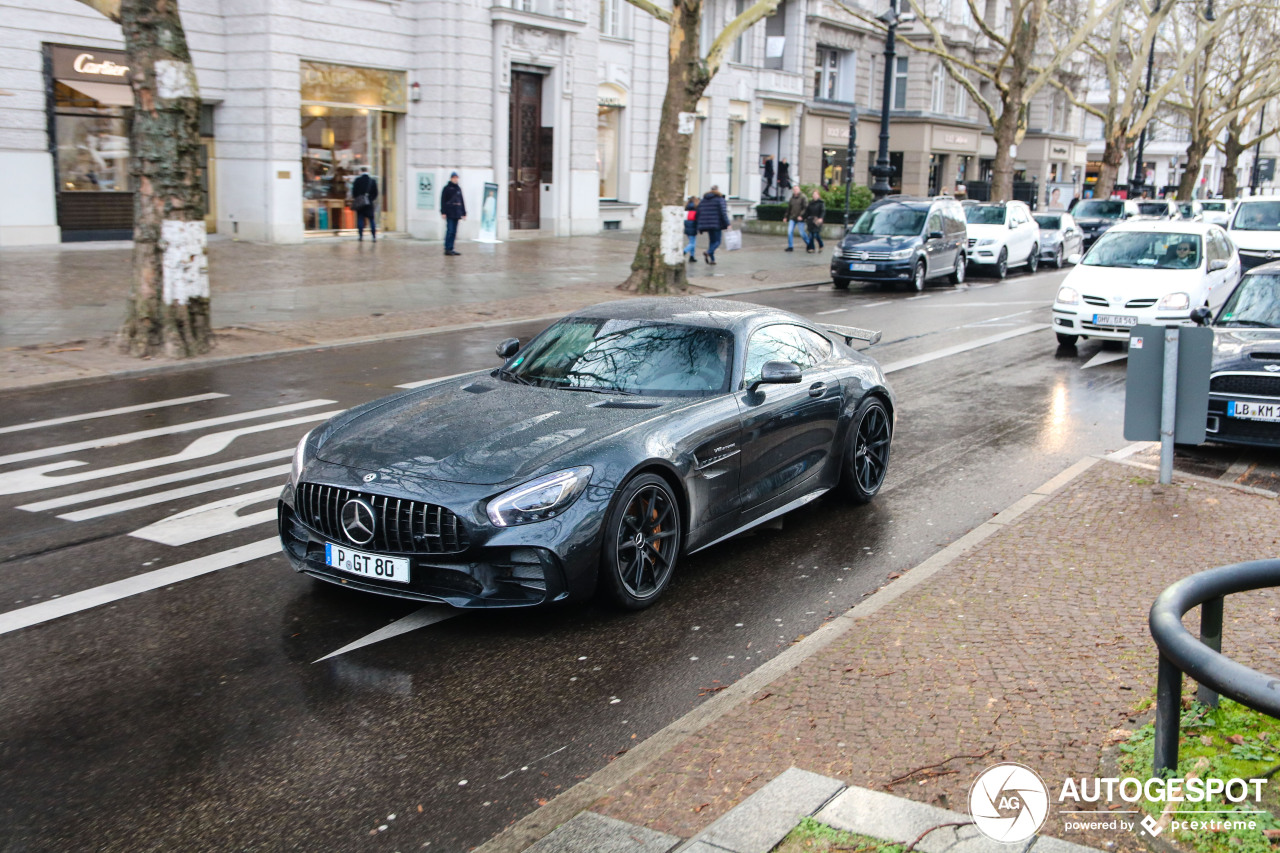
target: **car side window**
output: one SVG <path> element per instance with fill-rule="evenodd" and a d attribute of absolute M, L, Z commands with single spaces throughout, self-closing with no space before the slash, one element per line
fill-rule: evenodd
<path fill-rule="evenodd" d="M 943 218 L 941 212 L 935 211 L 929 215 L 926 227 L 926 234 L 936 231 L 941 232 L 944 230 L 943 225 Z"/>
<path fill-rule="evenodd" d="M 801 333 L 814 334 L 802 328 L 788 324 L 775 324 L 759 329 L 753 333 L 748 343 L 744 379 L 748 385 L 760 377 L 763 364 L 770 361 L 782 361 L 794 363 L 803 371 L 812 367 L 830 352 L 830 342 L 821 339 L 826 346 L 825 355 L 815 352 L 812 343 L 805 340 Z"/>

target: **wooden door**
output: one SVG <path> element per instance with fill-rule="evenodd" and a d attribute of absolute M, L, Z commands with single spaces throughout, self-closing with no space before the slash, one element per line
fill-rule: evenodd
<path fill-rule="evenodd" d="M 510 228 L 515 229 L 538 229 L 540 225 L 540 175 L 541 101 L 542 75 L 513 72 L 510 106 L 509 173 L 509 202 Z"/>

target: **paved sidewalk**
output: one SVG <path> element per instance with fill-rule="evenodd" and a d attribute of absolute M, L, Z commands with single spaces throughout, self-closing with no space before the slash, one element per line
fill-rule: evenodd
<path fill-rule="evenodd" d="M 790 767 L 963 813 L 975 775 L 998 761 L 1018 761 L 1037 771 L 1054 793 L 1067 777 L 1099 776 L 1101 754 L 1141 722 L 1137 709 L 1154 691 L 1156 651 L 1147 629 L 1147 611 L 1159 591 L 1180 577 L 1222 564 L 1280 556 L 1280 504 L 1273 496 L 1186 477 L 1161 487 L 1154 470 L 1130 463 L 1089 458 L 1022 500 L 604 769 L 479 849 L 484 853 L 520 850 L 582 809 L 678 838 L 689 839 Z M 1280 589 L 1230 597 L 1225 612 L 1223 651 L 1242 663 L 1273 673 L 1280 646 Z M 1063 831 L 1068 816 L 1054 808 L 1042 834 L 1107 850 L 1145 850 L 1135 832 Z"/>
<path fill-rule="evenodd" d="M 215 349 L 207 355 L 179 362 L 134 359 L 117 353 L 110 339 L 122 321 L 130 283 L 131 243 L 78 244 L 0 250 L 0 389 L 106 376 L 156 366 L 183 366 L 318 345 L 331 345 L 456 326 L 523 318 L 551 318 L 594 303 L 628 296 L 615 288 L 627 277 L 638 233 L 460 245 L 461 257 L 445 258 L 439 243 L 385 238 L 375 244 L 348 238 L 316 240 L 288 247 L 211 239 L 209 251 Z M 693 293 L 731 292 L 828 280 L 829 254 L 785 253 L 785 238 L 745 233 L 742 251 L 717 253 L 717 265 L 688 264 Z"/>

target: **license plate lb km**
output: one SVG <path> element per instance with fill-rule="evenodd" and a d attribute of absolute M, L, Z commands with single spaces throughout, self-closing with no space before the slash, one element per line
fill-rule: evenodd
<path fill-rule="evenodd" d="M 1253 402 L 1237 401 L 1228 401 L 1227 408 L 1227 413 L 1229 417 L 1259 421 L 1272 422 L 1280 422 L 1280 404 L 1262 404 Z"/>
<path fill-rule="evenodd" d="M 325 561 L 330 566 L 349 573 L 375 579 L 406 583 L 410 581 L 410 562 L 408 558 L 391 557 L 357 551 L 344 546 L 325 543 Z"/>

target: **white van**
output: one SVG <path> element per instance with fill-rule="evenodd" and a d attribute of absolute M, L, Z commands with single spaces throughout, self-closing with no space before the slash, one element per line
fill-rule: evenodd
<path fill-rule="evenodd" d="M 1246 270 L 1280 257 L 1280 196 L 1246 198 L 1239 201 L 1228 229 L 1229 236 L 1239 251 L 1242 267 Z"/>

